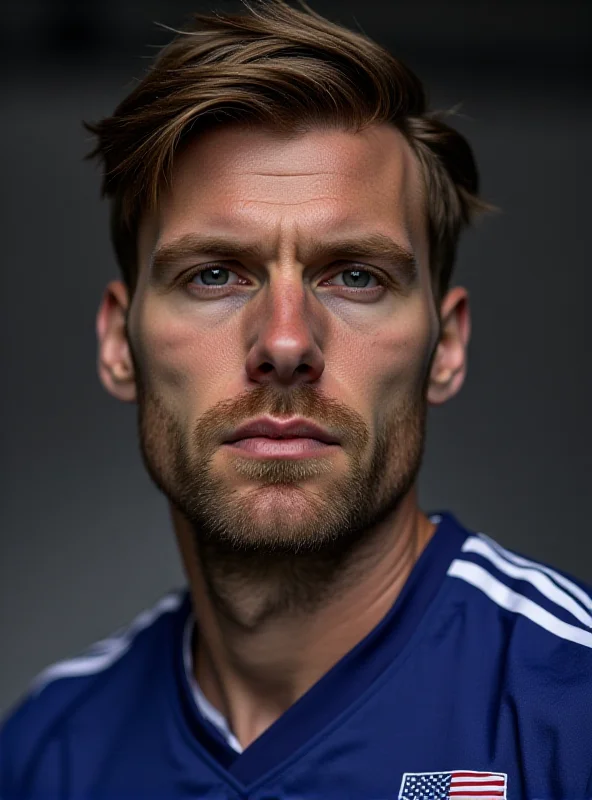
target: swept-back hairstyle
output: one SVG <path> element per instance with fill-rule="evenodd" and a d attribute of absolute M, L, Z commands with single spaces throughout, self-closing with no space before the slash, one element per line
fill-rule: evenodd
<path fill-rule="evenodd" d="M 162 50 L 147 74 L 116 109 L 113 115 L 87 127 L 97 138 L 96 146 L 88 158 L 99 157 L 103 167 L 103 195 L 111 199 L 111 233 L 116 255 L 126 283 L 133 293 L 137 277 L 137 232 L 142 215 L 155 207 L 161 187 L 170 175 L 176 150 L 182 142 L 207 128 L 238 121 L 268 126 L 283 132 L 299 132 L 316 125 L 332 126 L 355 132 L 375 123 L 391 123 L 406 137 L 419 162 L 423 178 L 432 281 L 436 297 L 440 297 L 449 286 L 460 232 L 476 212 L 488 207 L 478 198 L 478 174 L 472 151 L 464 137 L 427 110 L 423 86 L 413 72 L 381 46 L 365 36 L 327 20 L 301 2 L 302 9 L 295 9 L 281 0 L 254 0 L 253 4 L 245 2 L 244 14 L 197 14 L 183 31 Z"/>

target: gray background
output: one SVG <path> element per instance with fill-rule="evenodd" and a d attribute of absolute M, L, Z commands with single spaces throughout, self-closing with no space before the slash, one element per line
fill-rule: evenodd
<path fill-rule="evenodd" d="M 0 712 L 8 707 L 42 666 L 72 654 L 121 625 L 183 579 L 165 503 L 143 471 L 137 447 L 134 407 L 120 405 L 101 390 L 95 372 L 94 315 L 104 284 L 117 273 L 107 237 L 107 208 L 99 202 L 97 170 L 81 160 L 90 143 L 79 122 L 109 113 L 147 66 L 147 59 L 169 35 L 153 26 L 154 20 L 178 26 L 192 7 L 188 2 L 20 2 L 4 3 L 0 46 L 2 74 L 2 337 L 2 503 L 0 570 Z M 352 27 L 357 25 L 404 57 L 426 82 L 435 107 L 463 104 L 458 125 L 472 142 L 481 167 L 484 195 L 503 210 L 464 238 L 455 281 L 469 287 L 474 317 L 468 381 L 458 399 L 430 415 L 427 452 L 420 487 L 424 509 L 452 509 L 466 525 L 489 533 L 505 544 L 592 581 L 592 556 L 588 504 L 591 469 L 591 400 L 589 311 L 592 286 L 589 253 L 592 119 L 589 91 L 592 69 L 590 3 L 563 2 L 352 2 L 336 4 L 312 1 L 315 8 Z"/>

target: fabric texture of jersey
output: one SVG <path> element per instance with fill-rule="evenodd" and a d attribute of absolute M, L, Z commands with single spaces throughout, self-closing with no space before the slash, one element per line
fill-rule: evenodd
<path fill-rule="evenodd" d="M 281 800 L 466 800 L 590 800 L 592 796 L 592 600 L 586 587 L 562 573 L 508 551 L 487 536 L 466 530 L 447 512 L 431 517 L 439 525 L 390 611 L 379 624 L 252 744 L 239 753 L 224 718 L 201 700 L 192 673 L 189 640 L 195 628 L 188 591 L 172 592 L 119 633 L 92 646 L 82 655 L 47 668 L 3 724 L 0 734 L 0 800 Z"/>

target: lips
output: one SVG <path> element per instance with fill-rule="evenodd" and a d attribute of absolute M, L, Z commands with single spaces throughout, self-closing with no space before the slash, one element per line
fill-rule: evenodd
<path fill-rule="evenodd" d="M 303 438 L 314 439 L 327 444 L 339 444 L 339 440 L 321 427 L 302 418 L 296 418 L 288 420 L 278 420 L 268 417 L 256 419 L 237 428 L 225 442 L 229 444 L 243 439 L 258 437 L 266 437 L 272 439 L 284 439 Z"/>

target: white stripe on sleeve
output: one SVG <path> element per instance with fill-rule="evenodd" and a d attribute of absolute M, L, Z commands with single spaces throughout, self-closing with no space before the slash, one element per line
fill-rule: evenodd
<path fill-rule="evenodd" d="M 592 633 L 562 621 L 528 598 L 514 591 L 496 578 L 479 565 L 456 558 L 451 564 L 447 574 L 452 577 L 460 578 L 483 592 L 494 602 L 501 607 L 530 619 L 533 623 L 563 639 L 592 648 Z"/>
<path fill-rule="evenodd" d="M 128 651 L 137 635 L 152 624 L 163 614 L 177 610 L 181 604 L 184 596 L 184 592 L 174 592 L 163 597 L 153 608 L 143 611 L 132 622 L 120 635 L 102 640 L 89 648 L 85 654 L 75 658 L 62 661 L 48 667 L 35 678 L 31 686 L 31 691 L 36 695 L 49 683 L 60 678 L 86 676 L 100 672 L 108 668 Z"/>
<path fill-rule="evenodd" d="M 568 591 L 585 606 L 588 610 L 592 611 L 592 598 L 580 587 L 572 581 L 555 570 L 523 557 L 515 554 L 504 548 L 498 543 L 485 534 L 481 533 L 478 535 L 486 541 L 496 550 L 500 553 L 508 560 L 520 566 L 532 567 L 549 576 L 558 584 Z"/>
<path fill-rule="evenodd" d="M 488 541 L 476 536 L 470 536 L 462 546 L 462 551 L 475 553 L 487 559 L 498 569 L 513 578 L 526 581 L 532 585 L 543 595 L 548 599 L 566 610 L 588 628 L 592 628 L 592 617 L 567 593 L 560 588 L 546 575 L 542 572 L 529 566 L 519 566 L 508 560 L 495 550 Z"/>

